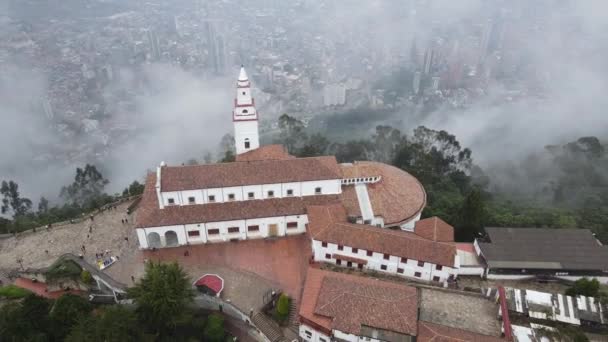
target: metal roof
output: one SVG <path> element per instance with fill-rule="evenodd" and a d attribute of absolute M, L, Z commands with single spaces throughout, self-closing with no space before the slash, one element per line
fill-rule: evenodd
<path fill-rule="evenodd" d="M 490 268 L 544 269 L 580 270 L 595 271 L 608 271 L 608 247 L 601 245 L 590 230 L 584 229 L 508 228 L 485 228 L 491 242 L 480 242 L 479 246 L 482 254 Z"/>

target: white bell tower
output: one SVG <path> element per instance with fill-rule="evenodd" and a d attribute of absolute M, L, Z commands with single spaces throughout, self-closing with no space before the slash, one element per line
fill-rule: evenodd
<path fill-rule="evenodd" d="M 252 150 L 259 148 L 258 117 L 253 98 L 251 94 L 251 86 L 243 65 L 241 66 L 240 73 L 237 82 L 237 92 L 233 114 L 235 145 L 237 155 Z"/>

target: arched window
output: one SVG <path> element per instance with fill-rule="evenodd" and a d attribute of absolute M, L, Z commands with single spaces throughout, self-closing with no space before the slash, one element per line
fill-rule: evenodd
<path fill-rule="evenodd" d="M 151 248 L 159 248 L 161 247 L 161 243 L 160 236 L 159 234 L 155 232 L 150 232 L 152 233 L 148 233 L 147 238 L 148 242 L 148 246 Z"/>
<path fill-rule="evenodd" d="M 243 90 L 242 95 L 246 95 L 246 92 L 244 91 Z"/>
<path fill-rule="evenodd" d="M 248 112 L 248 110 L 247 109 L 243 109 L 242 112 L 243 114 L 247 114 Z"/>
<path fill-rule="evenodd" d="M 176 232 L 174 231 L 168 230 L 170 231 L 165 232 L 165 244 L 170 247 L 173 246 L 177 246 L 178 244 L 178 238 Z"/>
<path fill-rule="evenodd" d="M 246 138 L 244 141 L 244 145 L 245 149 L 249 149 L 250 147 L 250 143 L 249 138 Z"/>

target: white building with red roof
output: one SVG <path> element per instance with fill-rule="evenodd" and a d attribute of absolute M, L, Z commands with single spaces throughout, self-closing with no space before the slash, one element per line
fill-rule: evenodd
<path fill-rule="evenodd" d="M 147 249 L 254 239 L 272 238 L 305 233 L 310 237 L 314 260 L 352 268 L 368 269 L 428 281 L 443 282 L 457 275 L 459 263 L 453 238 L 453 228 L 438 218 L 419 220 L 426 203 L 426 193 L 418 180 L 406 172 L 390 165 L 368 161 L 339 164 L 333 156 L 298 158 L 292 156 L 280 145 L 259 146 L 257 127 L 258 115 L 251 92 L 251 84 L 243 67 L 238 79 L 233 115 L 237 156 L 236 162 L 189 166 L 168 166 L 162 163 L 153 174 L 148 175 L 144 192 L 137 215 L 136 226 L 140 249 Z"/>

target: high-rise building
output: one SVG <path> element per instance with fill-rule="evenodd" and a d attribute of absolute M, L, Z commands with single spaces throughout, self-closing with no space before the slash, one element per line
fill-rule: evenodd
<path fill-rule="evenodd" d="M 235 106 L 233 112 L 233 119 L 235 135 L 235 146 L 237 155 L 259 148 L 258 117 L 251 91 L 251 85 L 245 70 L 242 65 L 237 82 L 237 92 L 235 100 Z"/>
<path fill-rule="evenodd" d="M 225 39 L 222 30 L 223 23 L 220 21 L 207 20 L 204 24 L 205 33 L 209 54 L 211 68 L 216 75 L 221 75 L 225 74 L 227 65 L 227 57 Z"/>
<path fill-rule="evenodd" d="M 418 94 L 420 90 L 421 78 L 421 73 L 420 71 L 416 71 L 414 74 L 412 87 L 415 94 Z"/>
<path fill-rule="evenodd" d="M 159 60 L 161 55 L 161 53 L 159 43 L 159 39 L 156 33 L 152 30 L 148 30 L 146 33 L 150 50 L 151 58 L 154 60 Z"/>

